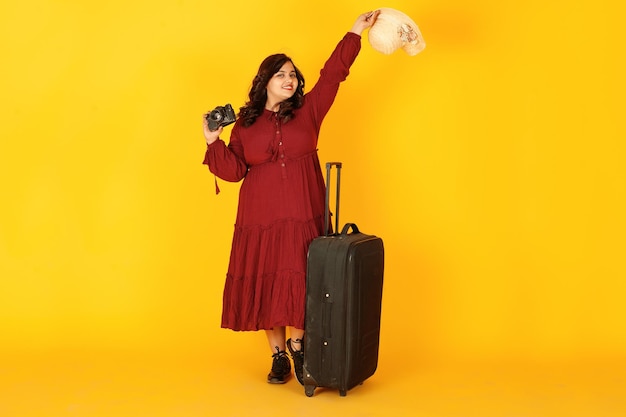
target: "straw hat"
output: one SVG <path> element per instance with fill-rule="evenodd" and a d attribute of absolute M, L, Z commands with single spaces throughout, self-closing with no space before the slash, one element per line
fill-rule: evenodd
<path fill-rule="evenodd" d="M 410 56 L 416 55 L 424 49 L 426 45 L 418 27 L 412 19 L 402 12 L 391 8 L 379 8 L 380 12 L 376 20 L 369 30 L 368 37 L 369 42 L 374 49 L 384 54 L 391 54 L 400 47 Z"/>

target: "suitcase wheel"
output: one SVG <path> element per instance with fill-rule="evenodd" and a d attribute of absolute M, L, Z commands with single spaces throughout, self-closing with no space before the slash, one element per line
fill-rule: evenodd
<path fill-rule="evenodd" d="M 314 385 L 304 385 L 305 393 L 307 397 L 312 397 L 316 388 L 316 386 Z"/>
<path fill-rule="evenodd" d="M 341 397 L 345 397 L 347 395 L 347 391 L 345 390 L 339 390 L 339 393 Z"/>

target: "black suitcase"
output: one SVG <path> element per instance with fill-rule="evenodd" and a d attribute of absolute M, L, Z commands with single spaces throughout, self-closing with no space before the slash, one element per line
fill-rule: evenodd
<path fill-rule="evenodd" d="M 305 395 L 312 397 L 317 386 L 338 389 L 341 396 L 345 396 L 348 390 L 360 384 L 376 372 L 378 361 L 384 261 L 384 249 L 382 239 L 373 235 L 362 234 L 354 223 L 347 223 L 341 232 L 337 233 L 339 221 L 339 190 L 341 163 L 331 162 L 326 164 L 326 235 L 314 239 L 309 248 L 307 260 L 304 367 L 304 383 Z M 332 165 L 337 167 L 336 204 L 334 234 L 329 234 L 330 220 L 329 210 L 330 174 Z"/>

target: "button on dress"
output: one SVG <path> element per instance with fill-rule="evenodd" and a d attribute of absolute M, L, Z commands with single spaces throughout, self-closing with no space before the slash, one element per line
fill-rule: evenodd
<path fill-rule="evenodd" d="M 227 181 L 237 182 L 242 180 L 229 264 L 223 294 L 222 327 L 240 331 L 252 331 L 284 326 L 304 327 L 306 259 L 309 243 L 324 232 L 325 185 L 317 153 L 318 136 L 322 122 L 336 96 L 340 83 L 345 80 L 361 46 L 361 37 L 349 31 L 338 44 L 320 72 L 318 82 L 305 96 L 303 106 L 295 111 L 292 120 L 282 122 L 273 111 L 265 110 L 250 127 L 244 127 L 239 120 L 234 124 L 228 146 L 220 139 L 207 147 L 204 162 L 217 177 Z"/>

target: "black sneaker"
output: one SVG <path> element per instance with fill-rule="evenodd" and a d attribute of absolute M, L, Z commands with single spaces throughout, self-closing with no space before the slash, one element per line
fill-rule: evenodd
<path fill-rule="evenodd" d="M 292 346 L 292 342 L 289 338 L 286 343 L 286 344 L 293 360 L 294 364 L 294 371 L 298 380 L 300 384 L 304 385 L 303 380 L 304 351 L 304 347 L 303 343 L 305 343 L 300 339 L 296 339 L 296 343 L 301 345 L 301 350 L 294 350 Z"/>
<path fill-rule="evenodd" d="M 273 384 L 283 384 L 288 381 L 291 376 L 291 364 L 286 351 L 281 351 L 277 348 L 277 353 L 273 354 L 272 357 L 273 359 L 271 371 L 268 375 L 267 382 Z"/>

